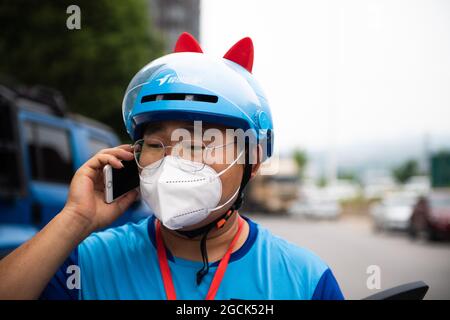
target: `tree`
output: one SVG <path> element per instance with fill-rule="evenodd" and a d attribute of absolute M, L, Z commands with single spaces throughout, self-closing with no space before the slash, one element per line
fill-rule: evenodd
<path fill-rule="evenodd" d="M 355 172 L 348 170 L 339 170 L 338 173 L 338 179 L 347 180 L 356 183 L 360 183 L 359 177 L 358 176 Z"/>
<path fill-rule="evenodd" d="M 411 177 L 419 174 L 419 166 L 416 160 L 409 160 L 401 164 L 392 170 L 392 174 L 396 180 L 398 182 L 402 184 L 406 183 Z"/>
<path fill-rule="evenodd" d="M 307 155 L 305 151 L 297 149 L 298 150 L 295 150 L 293 154 L 293 158 L 299 170 L 299 173 L 300 177 L 303 177 L 305 166 L 306 168 L 307 160 Z"/>
<path fill-rule="evenodd" d="M 430 163 L 430 167 L 431 179 L 432 187 L 450 187 L 450 150 L 441 150 L 431 156 Z"/>
<path fill-rule="evenodd" d="M 34 1 L 16 0 L 14 1 L 3 1 L 0 5 L 1 34 L 0 39 L 0 73 L 12 77 L 19 82 L 30 85 L 38 84 L 52 87 L 62 92 L 66 99 L 71 111 L 83 114 L 108 124 L 124 138 L 126 134 L 122 123 L 121 104 L 126 87 L 134 74 L 144 65 L 163 53 L 163 41 L 151 30 L 146 0 L 115 1 L 103 0 L 88 1 L 48 0 Z M 73 4 L 78 5 L 81 10 L 81 30 L 69 30 L 65 24 L 70 15 L 66 13 L 66 8 Z"/>
<path fill-rule="evenodd" d="M 322 175 L 317 182 L 317 186 L 321 188 L 323 188 L 327 186 L 328 185 L 328 181 L 325 175 Z"/>

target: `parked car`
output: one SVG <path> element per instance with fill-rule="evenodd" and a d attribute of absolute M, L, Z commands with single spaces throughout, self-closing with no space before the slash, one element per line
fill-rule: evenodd
<path fill-rule="evenodd" d="M 428 240 L 450 239 L 450 190 L 443 190 L 441 191 L 433 191 L 426 197 L 421 197 L 417 202 L 415 206 L 411 217 L 409 233 L 412 238 L 415 238 L 423 234 Z"/>
<path fill-rule="evenodd" d="M 94 154 L 101 149 L 118 145 L 120 141 L 110 128 L 96 121 L 77 115 L 68 113 L 65 109 L 62 96 L 56 91 L 41 87 L 23 88 L 19 89 L 0 84 L 0 219 L 0 258 L 30 238 L 54 217 L 64 206 L 68 192 L 68 187 L 75 170 Z M 150 212 L 141 202 L 136 202 L 116 223 L 116 225 L 138 220 Z"/>
<path fill-rule="evenodd" d="M 327 198 L 303 198 L 299 201 L 298 201 L 290 208 L 289 213 L 292 215 L 297 215 L 302 216 L 307 218 L 318 219 L 337 219 L 341 213 L 342 209 L 339 202 L 335 199 Z"/>
<path fill-rule="evenodd" d="M 409 227 L 411 215 L 412 215 L 414 205 L 417 198 L 415 193 L 398 192 L 400 193 L 392 193 L 387 195 L 378 203 L 371 208 L 371 214 L 374 220 L 375 230 L 380 231 L 394 230 L 401 231 L 407 231 Z"/>

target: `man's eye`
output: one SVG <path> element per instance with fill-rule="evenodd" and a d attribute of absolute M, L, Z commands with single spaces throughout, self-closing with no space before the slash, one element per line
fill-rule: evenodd
<path fill-rule="evenodd" d="M 153 143 L 148 143 L 145 145 L 149 148 L 154 149 L 158 149 L 163 147 L 159 144 Z"/>

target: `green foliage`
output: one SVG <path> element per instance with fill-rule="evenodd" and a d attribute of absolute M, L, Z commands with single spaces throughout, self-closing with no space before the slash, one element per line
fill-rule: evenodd
<path fill-rule="evenodd" d="M 402 164 L 392 170 L 392 173 L 397 182 L 404 184 L 404 183 L 409 182 L 408 181 L 411 177 L 419 174 L 419 167 L 417 161 L 413 160 L 408 160 Z"/>
<path fill-rule="evenodd" d="M 307 163 L 307 155 L 305 151 L 296 149 L 293 154 L 293 158 L 299 170 L 299 173 L 302 178 L 304 171 Z"/>
<path fill-rule="evenodd" d="M 430 160 L 431 182 L 433 187 L 450 187 L 450 150 L 442 150 L 434 154 L 433 154 Z"/>
<path fill-rule="evenodd" d="M 321 188 L 323 188 L 327 186 L 328 185 L 328 181 L 326 177 L 322 175 L 319 179 L 317 183 L 317 186 Z"/>
<path fill-rule="evenodd" d="M 351 171 L 344 171 L 340 170 L 338 173 L 338 179 L 342 180 L 346 180 L 357 183 L 361 184 L 359 178 L 356 173 L 355 173 Z"/>
<path fill-rule="evenodd" d="M 14 1 L 3 1 L 0 5 L 1 34 L 0 39 L 0 74 L 12 77 L 19 82 L 30 85 L 40 84 L 60 90 L 66 98 L 71 112 L 81 113 L 110 125 L 124 138 L 126 136 L 122 121 L 121 104 L 125 89 L 132 77 L 142 66 L 163 53 L 163 42 L 152 30 L 149 18 L 149 10 L 145 0 L 112 1 L 106 0 L 88 1 L 45 0 L 37 1 L 16 0 Z M 77 4 L 81 10 L 81 30 L 69 30 L 66 26 L 66 21 L 69 16 L 66 12 L 67 6 Z"/>

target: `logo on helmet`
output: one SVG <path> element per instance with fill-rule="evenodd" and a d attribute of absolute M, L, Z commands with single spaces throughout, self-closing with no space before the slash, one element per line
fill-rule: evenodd
<path fill-rule="evenodd" d="M 178 77 L 174 74 L 166 74 L 166 75 L 158 79 L 155 80 L 160 82 L 159 83 L 158 85 L 160 86 L 166 83 L 172 83 L 179 82 L 179 81 Z"/>

